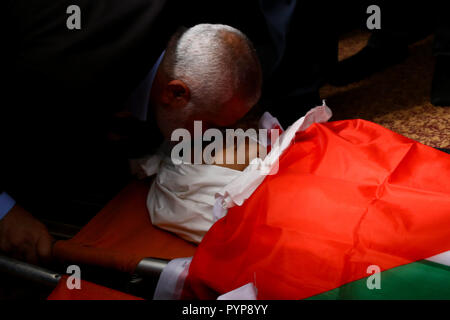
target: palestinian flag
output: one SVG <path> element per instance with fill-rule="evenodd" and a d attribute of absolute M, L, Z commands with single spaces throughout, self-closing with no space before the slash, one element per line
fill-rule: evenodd
<path fill-rule="evenodd" d="M 290 145 L 279 158 L 279 173 L 267 176 L 243 204 L 231 207 L 226 215 L 215 223 L 201 242 L 191 263 L 181 298 L 214 299 L 218 296 L 250 283 L 255 285 L 259 299 L 450 299 L 450 271 L 448 253 L 450 249 L 450 155 L 402 136 L 373 123 L 361 120 L 349 120 L 311 125 L 306 131 L 298 132 Z"/>

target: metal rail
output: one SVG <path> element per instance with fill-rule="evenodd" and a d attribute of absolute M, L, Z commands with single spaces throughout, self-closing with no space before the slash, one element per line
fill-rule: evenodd
<path fill-rule="evenodd" d="M 145 258 L 140 261 L 135 270 L 135 273 L 144 277 L 157 278 L 159 278 L 160 275 L 165 266 L 169 263 L 169 260 L 166 260 L 154 258 Z"/>
<path fill-rule="evenodd" d="M 5 273 L 14 276 L 50 287 L 55 287 L 58 283 L 61 277 L 61 275 L 57 273 L 43 268 L 38 266 L 32 265 L 0 254 L 0 273 Z"/>
<path fill-rule="evenodd" d="M 61 275 L 50 270 L 14 259 L 0 254 L 0 273 L 4 273 L 24 279 L 49 286 L 56 286 L 61 277 Z M 168 264 L 169 260 L 158 259 L 154 258 L 145 258 L 141 260 L 136 268 L 135 273 L 141 276 L 155 279 L 159 278 L 161 273 L 164 268 Z"/>

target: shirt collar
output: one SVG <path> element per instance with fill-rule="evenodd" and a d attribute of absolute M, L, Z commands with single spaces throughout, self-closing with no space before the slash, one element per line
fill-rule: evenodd
<path fill-rule="evenodd" d="M 128 100 L 127 105 L 127 110 L 131 112 L 133 116 L 142 121 L 146 121 L 147 120 L 149 105 L 151 88 L 160 64 L 161 63 L 165 53 L 164 50 L 155 63 L 150 71 L 145 78 L 133 92 Z"/>

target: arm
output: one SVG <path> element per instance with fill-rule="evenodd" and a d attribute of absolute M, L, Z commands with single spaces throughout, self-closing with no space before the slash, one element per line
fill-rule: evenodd
<path fill-rule="evenodd" d="M 0 195 L 0 251 L 5 252 L 18 259 L 27 261 L 32 263 L 45 262 L 49 260 L 51 256 L 51 251 L 53 240 L 45 226 L 37 220 L 28 212 L 23 208 L 16 204 L 15 200 L 3 191 Z"/>

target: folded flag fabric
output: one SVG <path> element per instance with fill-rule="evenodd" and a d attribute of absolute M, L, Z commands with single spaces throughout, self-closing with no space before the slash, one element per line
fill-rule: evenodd
<path fill-rule="evenodd" d="M 278 174 L 267 176 L 250 197 L 242 205 L 230 208 L 226 216 L 217 221 L 204 237 L 192 260 L 181 298 L 214 299 L 221 295 L 251 282 L 256 286 L 258 299 L 288 299 L 427 298 L 450 298 L 449 267 L 422 260 L 450 250 L 450 155 L 421 144 L 368 121 L 360 120 L 347 120 L 311 125 L 305 132 L 298 132 L 292 144 L 280 157 Z M 372 267 L 380 271 L 379 288 L 369 288 Z"/>

